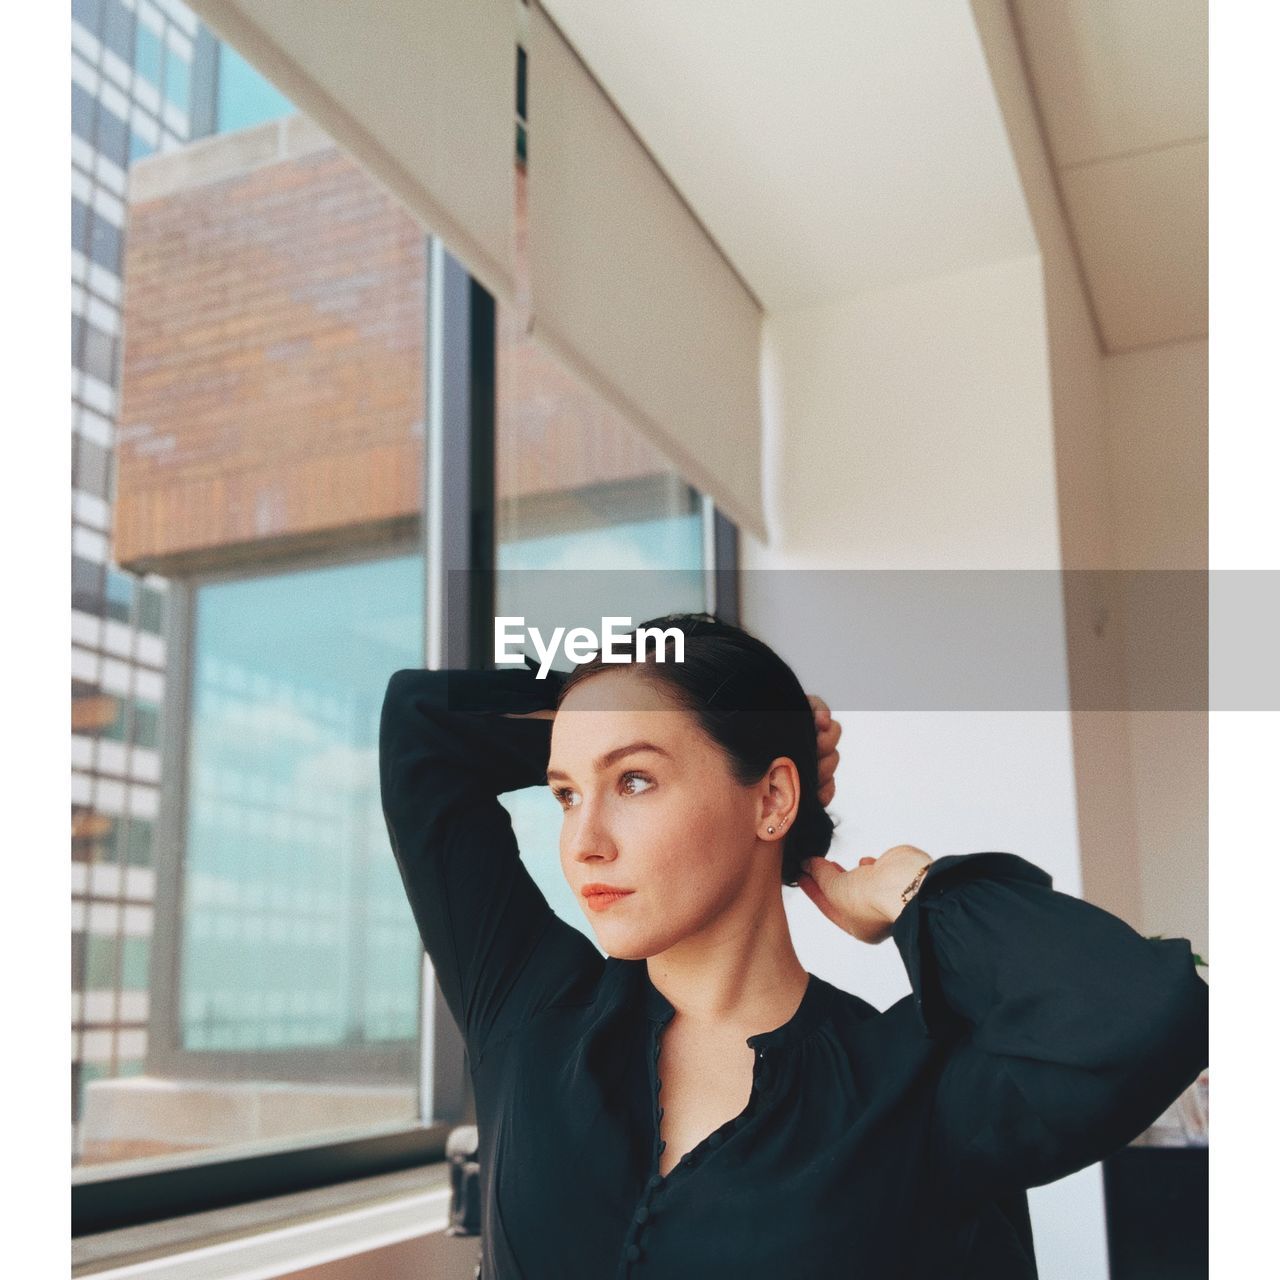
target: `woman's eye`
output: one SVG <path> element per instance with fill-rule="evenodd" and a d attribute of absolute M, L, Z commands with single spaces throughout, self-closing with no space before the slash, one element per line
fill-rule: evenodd
<path fill-rule="evenodd" d="M 572 789 L 568 788 L 553 789 L 553 795 L 563 808 L 567 809 L 576 806 L 570 802 L 570 797 L 577 795 Z"/>
<path fill-rule="evenodd" d="M 651 780 L 639 774 L 633 773 L 625 773 L 622 778 L 622 784 L 625 790 L 629 783 L 638 783 L 643 784 L 642 790 L 638 791 L 631 789 L 627 790 L 627 794 L 635 795 L 643 793 L 643 789 L 648 789 L 653 785 Z"/>

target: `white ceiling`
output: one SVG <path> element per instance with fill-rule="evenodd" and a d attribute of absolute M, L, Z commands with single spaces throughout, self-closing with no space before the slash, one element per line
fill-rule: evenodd
<path fill-rule="evenodd" d="M 960 0 L 793 0 L 785 6 L 769 0 L 542 0 L 546 8 L 768 311 L 834 300 L 868 288 L 1035 252 L 1035 243 L 968 4 Z M 1105 349 L 1119 351 L 1207 333 L 1207 0 L 1012 0 L 1055 169 Z M 531 149 L 536 164 L 537 72 L 530 68 Z"/>
<path fill-rule="evenodd" d="M 835 300 L 877 285 L 941 274 L 1035 252 L 1035 241 L 969 6 L 959 0 L 789 0 L 609 0 L 542 0 L 547 10 L 768 311 Z M 530 163 L 537 165 L 537 67 L 529 67 Z"/>
<path fill-rule="evenodd" d="M 1208 334 L 1207 264 L 1208 204 L 1208 0 L 1011 0 L 1052 158 L 1106 350 L 1121 351 Z"/>

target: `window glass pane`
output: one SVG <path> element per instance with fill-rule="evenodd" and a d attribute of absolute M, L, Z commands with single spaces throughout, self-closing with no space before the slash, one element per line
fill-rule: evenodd
<path fill-rule="evenodd" d="M 87 206 L 73 196 L 71 202 L 72 232 L 72 247 L 82 252 L 87 252 L 88 242 L 89 211 Z"/>
<path fill-rule="evenodd" d="M 165 96 L 168 102 L 183 112 L 189 111 L 190 99 L 190 64 L 170 47 L 166 51 Z"/>
<path fill-rule="evenodd" d="M 126 936 L 122 942 L 121 969 L 121 989 L 126 990 L 148 990 L 148 968 L 150 960 L 150 938 L 135 936 Z"/>
<path fill-rule="evenodd" d="M 103 726 L 100 731 L 100 736 L 109 740 L 119 742 L 124 742 L 126 738 L 128 707 L 126 700 L 122 697 L 107 697 L 112 706 L 111 717 Z M 114 827 L 112 834 L 114 839 Z M 110 846 L 114 849 L 114 843 Z"/>
<path fill-rule="evenodd" d="M 109 616 L 119 621 L 128 623 L 131 615 L 134 593 L 134 578 L 129 574 L 108 566 L 106 574 L 106 611 Z"/>
<path fill-rule="evenodd" d="M 154 704 L 136 699 L 134 706 L 133 739 L 136 745 L 150 749 L 158 748 L 159 728 L 159 708 Z"/>
<path fill-rule="evenodd" d="M 93 123 L 94 119 L 94 97 L 80 85 L 73 81 L 71 86 L 72 104 L 72 132 L 92 145 L 94 141 Z"/>
<path fill-rule="evenodd" d="M 90 255 L 96 263 L 119 275 L 121 264 L 122 242 L 120 230 L 102 216 L 95 216 L 92 220 L 92 228 L 90 240 Z"/>
<path fill-rule="evenodd" d="M 73 608 L 93 614 L 100 612 L 103 600 L 103 567 L 73 554 L 72 561 L 72 600 Z"/>
<path fill-rule="evenodd" d="M 85 372 L 107 383 L 115 383 L 115 341 L 113 337 L 89 324 L 85 324 L 82 359 L 80 366 Z"/>
<path fill-rule="evenodd" d="M 223 133 L 235 131 L 293 114 L 296 110 L 292 103 L 232 48 L 224 44 L 219 50 L 217 100 L 217 133 Z"/>
<path fill-rule="evenodd" d="M 144 22 L 138 21 L 136 31 L 136 46 L 134 66 L 137 72 L 148 80 L 158 89 L 161 83 L 163 50 L 161 40 L 158 34 Z"/>
<path fill-rule="evenodd" d="M 98 35 L 102 4 L 101 0 L 72 0 L 71 10 L 73 18 L 77 21 L 91 34 Z"/>
<path fill-rule="evenodd" d="M 156 149 L 153 145 L 135 131 L 130 130 L 130 162 L 136 161 L 154 153 Z"/>
<path fill-rule="evenodd" d="M 136 817 L 130 821 L 126 849 L 126 859 L 129 865 L 147 867 L 152 864 L 153 823 Z"/>
<path fill-rule="evenodd" d="M 129 131 L 126 123 L 99 102 L 97 125 L 97 148 L 106 157 L 122 167 L 126 165 L 129 149 Z"/>
<path fill-rule="evenodd" d="M 132 62 L 134 15 L 117 0 L 106 0 L 106 20 L 102 38 L 105 45 L 127 63 Z"/>
<path fill-rule="evenodd" d="M 111 453 L 93 440 L 83 436 L 77 438 L 75 454 L 76 468 L 74 481 L 75 487 L 99 497 L 106 497 L 108 489 Z"/>
<path fill-rule="evenodd" d="M 381 1042 L 404 1045 L 406 1067 L 416 1057 L 419 945 L 393 859 L 387 859 L 376 768 L 378 718 L 387 674 L 400 666 L 421 664 L 422 571 L 416 556 L 203 587 L 196 612 L 180 995 L 181 1043 L 190 1049 L 328 1051 L 358 1079 L 361 1048 Z M 413 1099 L 405 1093 L 401 1113 L 409 1115 Z"/>
<path fill-rule="evenodd" d="M 118 953 L 118 940 L 116 936 L 90 933 L 86 937 L 85 956 L 85 976 L 86 990 L 114 989 L 116 984 Z"/>
<path fill-rule="evenodd" d="M 138 625 L 141 629 L 157 635 L 163 632 L 163 612 L 166 598 L 164 593 L 154 587 L 143 584 L 139 586 L 139 608 Z"/>

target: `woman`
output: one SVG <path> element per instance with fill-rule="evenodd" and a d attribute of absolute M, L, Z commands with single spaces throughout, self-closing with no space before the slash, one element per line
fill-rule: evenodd
<path fill-rule="evenodd" d="M 1090 1164 L 1142 1131 L 1207 1064 L 1207 993 L 1185 940 L 1147 941 L 1111 914 L 1052 889 L 1049 875 L 1009 852 L 937 857 L 903 844 L 845 871 L 827 861 L 839 726 L 769 648 L 742 630 L 706 616 L 672 615 L 642 625 L 684 632 L 683 663 L 643 651 L 621 666 L 594 660 L 542 682 L 530 670 L 395 672 L 386 691 L 381 732 L 382 800 L 396 859 L 447 1004 L 465 1039 L 475 1093 L 484 1207 L 481 1274 L 487 1280 L 562 1277 L 750 1278 L 1033 1277 L 1036 1273 L 1024 1190 Z M 789 934 L 780 888 L 798 883 L 828 918 L 864 943 L 894 937 L 914 992 L 883 1012 L 802 969 Z M 605 954 L 553 913 L 521 862 L 500 792 L 548 783 L 562 808 L 561 867 Z"/>

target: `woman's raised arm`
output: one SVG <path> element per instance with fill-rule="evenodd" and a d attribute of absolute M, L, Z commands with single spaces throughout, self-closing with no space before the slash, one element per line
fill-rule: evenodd
<path fill-rule="evenodd" d="M 1208 994 L 1186 939 L 1146 940 L 1115 915 L 1054 889 L 1048 873 L 1012 853 L 988 852 L 930 858 L 908 845 L 849 869 L 812 859 L 806 892 L 834 922 L 869 943 L 892 936 L 905 962 L 922 1031 L 949 1046 L 938 1082 L 930 1140 L 930 1175 L 938 1190 L 957 1200 L 981 1200 L 1049 1182 L 1093 1163 L 1139 1134 L 1191 1083 L 1208 1062 Z M 924 879 L 904 907 L 899 898 L 920 871 Z"/>
<path fill-rule="evenodd" d="M 545 783 L 552 719 L 525 713 L 551 710 L 559 683 L 555 673 L 540 681 L 526 667 L 491 671 L 403 669 L 390 676 L 381 712 L 379 757 L 382 806 L 393 852 L 425 947 L 432 960 L 447 1004 L 462 1032 L 474 1068 L 488 1048 L 584 980 L 592 981 L 604 965 L 601 955 L 582 933 L 557 917 L 521 861 L 509 814 L 496 797 L 501 793 Z"/>
<path fill-rule="evenodd" d="M 1208 986 L 1198 975 L 1187 939 L 1147 940 L 1117 917 L 1078 898 L 1053 890 L 1049 874 L 1014 854 L 991 852 L 940 857 L 893 925 L 893 937 L 907 966 L 919 1015 L 929 1035 L 956 1040 L 938 1083 L 930 1165 L 941 1188 L 961 1198 L 980 1198 L 1040 1185 L 1086 1167 L 1140 1134 L 1208 1063 Z"/>

